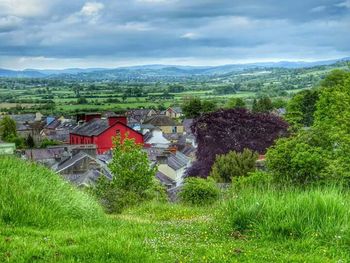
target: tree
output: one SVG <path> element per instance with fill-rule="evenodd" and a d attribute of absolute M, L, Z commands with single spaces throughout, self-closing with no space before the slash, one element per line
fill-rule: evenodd
<path fill-rule="evenodd" d="M 248 149 L 244 149 L 240 154 L 240 152 L 230 151 L 229 153 L 222 155 L 217 155 L 211 171 L 210 176 L 214 178 L 216 181 L 224 183 L 231 183 L 233 177 L 240 177 L 247 176 L 249 172 L 253 172 L 256 168 L 256 162 L 258 158 L 258 154 Z"/>
<path fill-rule="evenodd" d="M 186 118 L 194 118 L 199 117 L 202 111 L 202 104 L 200 99 L 198 98 L 190 98 L 189 100 L 185 101 L 185 102 L 182 107 L 183 112 Z"/>
<path fill-rule="evenodd" d="M 9 116 L 4 116 L 0 121 L 0 129 L 1 139 L 5 141 L 6 141 L 11 137 L 17 137 L 16 122 Z"/>
<path fill-rule="evenodd" d="M 311 90 L 305 90 L 295 94 L 289 102 L 287 106 L 286 120 L 296 128 L 301 127 L 308 127 L 312 126 L 314 119 L 314 114 L 316 110 L 316 103 L 319 97 L 319 89 L 313 89 Z"/>
<path fill-rule="evenodd" d="M 256 101 L 255 99 L 253 102 L 253 106 L 252 111 L 255 112 L 259 112 L 266 113 L 271 111 L 272 109 L 273 111 L 273 105 L 271 99 L 267 97 L 264 97 L 259 99 Z"/>
<path fill-rule="evenodd" d="M 226 106 L 226 108 L 232 109 L 239 108 L 246 108 L 246 104 L 242 98 L 230 98 L 227 103 Z"/>
<path fill-rule="evenodd" d="M 115 137 L 114 142 L 113 157 L 111 163 L 109 164 L 109 168 L 113 175 L 112 181 L 101 176 L 94 192 L 104 205 L 109 212 L 121 212 L 126 207 L 131 206 L 143 201 L 151 198 L 152 194 L 152 190 L 155 186 L 155 181 L 156 167 L 150 166 L 146 152 L 142 151 L 142 146 L 138 144 L 132 139 L 125 138 L 122 142 L 120 137 Z"/>
<path fill-rule="evenodd" d="M 201 113 L 205 113 L 210 112 L 217 110 L 217 106 L 215 102 L 213 101 L 206 101 L 208 100 L 202 102 L 201 110 Z"/>
<path fill-rule="evenodd" d="M 246 148 L 250 149 L 264 155 L 267 148 L 272 145 L 277 138 L 287 134 L 288 124 L 280 118 L 274 115 L 267 114 L 253 113 L 244 109 L 232 109 L 228 110 L 220 110 L 216 112 L 204 114 L 195 120 L 191 128 L 194 135 L 195 135 L 198 146 L 196 155 L 197 159 L 187 173 L 190 176 L 208 177 L 209 173 L 217 155 L 225 154 L 231 151 L 241 152 Z"/>

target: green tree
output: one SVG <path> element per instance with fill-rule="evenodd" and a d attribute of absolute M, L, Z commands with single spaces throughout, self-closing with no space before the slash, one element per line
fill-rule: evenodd
<path fill-rule="evenodd" d="M 227 103 L 226 106 L 226 108 L 246 108 L 246 104 L 242 98 L 230 98 Z"/>
<path fill-rule="evenodd" d="M 217 110 L 217 106 L 215 102 L 213 101 L 209 101 L 205 100 L 207 101 L 203 101 L 201 107 L 201 112 L 203 113 L 212 112 Z"/>
<path fill-rule="evenodd" d="M 6 141 L 10 138 L 17 137 L 16 124 L 16 122 L 9 116 L 4 116 L 0 121 L 0 129 L 1 139 L 5 141 Z"/>
<path fill-rule="evenodd" d="M 244 151 L 240 153 L 239 152 L 231 151 L 224 155 L 217 155 L 214 165 L 212 166 L 212 170 L 210 176 L 212 176 L 216 181 L 225 183 L 229 183 L 233 180 L 231 179 L 237 177 L 247 176 L 249 172 L 253 172 L 256 167 L 256 162 L 258 158 L 258 153 L 252 151 L 248 149 L 244 149 Z"/>
<path fill-rule="evenodd" d="M 125 138 L 123 142 L 122 142 L 120 137 L 115 137 L 114 142 L 113 157 L 111 163 L 109 164 L 109 168 L 113 175 L 112 181 L 101 176 L 94 191 L 109 212 L 121 212 L 125 207 L 132 206 L 145 200 L 153 198 L 155 194 L 153 191 L 155 187 L 155 181 L 156 167 L 151 167 L 146 154 L 142 149 L 142 146 L 138 144 L 132 139 Z"/>
<path fill-rule="evenodd" d="M 295 94 L 289 102 L 287 106 L 286 120 L 296 128 L 301 127 L 309 127 L 313 124 L 314 118 L 314 114 L 316 110 L 316 103 L 319 97 L 319 89 L 313 89 L 311 90 L 305 90 Z"/>
<path fill-rule="evenodd" d="M 202 109 L 202 103 L 200 99 L 198 98 L 190 98 L 190 99 L 185 101 L 182 107 L 183 112 L 186 118 L 195 118 L 201 115 Z"/>

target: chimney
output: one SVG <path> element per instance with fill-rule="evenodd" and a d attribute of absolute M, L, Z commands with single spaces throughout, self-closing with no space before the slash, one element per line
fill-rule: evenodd
<path fill-rule="evenodd" d="M 109 126 L 113 126 L 115 123 L 120 122 L 124 124 L 125 125 L 127 125 L 127 117 L 125 116 L 121 116 L 122 115 L 118 116 L 112 116 L 108 117 L 108 120 Z"/>

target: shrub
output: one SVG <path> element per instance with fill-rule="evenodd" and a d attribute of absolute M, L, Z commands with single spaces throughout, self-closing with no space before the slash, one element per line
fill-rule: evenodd
<path fill-rule="evenodd" d="M 180 200 L 184 203 L 192 205 L 208 205 L 214 203 L 218 199 L 219 195 L 219 190 L 214 180 L 210 178 L 205 179 L 201 178 L 196 178 L 192 177 L 186 179 L 182 189 L 179 194 Z"/>
<path fill-rule="evenodd" d="M 252 191 L 252 189 L 239 191 L 235 194 L 236 198 L 231 198 L 224 206 L 218 218 L 222 225 L 226 226 L 228 231 L 235 231 L 260 237 L 273 239 L 278 238 L 315 238 L 331 242 L 335 241 L 338 239 L 349 238 L 349 228 L 348 224 L 350 217 L 350 213 L 348 207 L 349 199 L 349 195 L 342 193 L 338 188 L 318 188 L 305 191 L 296 189 L 274 190 L 267 191 L 261 190 Z"/>
<path fill-rule="evenodd" d="M 256 161 L 258 158 L 258 153 L 252 151 L 248 149 L 244 149 L 242 153 L 231 151 L 224 155 L 217 155 L 215 162 L 212 168 L 211 175 L 216 181 L 224 183 L 230 183 L 234 177 L 238 177 L 247 176 L 249 172 L 254 171 L 256 167 Z"/>

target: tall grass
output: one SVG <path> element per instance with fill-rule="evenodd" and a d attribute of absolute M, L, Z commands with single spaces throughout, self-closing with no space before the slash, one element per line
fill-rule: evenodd
<path fill-rule="evenodd" d="M 97 203 L 86 194 L 76 189 L 65 181 L 58 175 L 46 168 L 12 157 L 0 157 L 0 224 L 8 224 L 18 226 L 53 227 L 54 226 L 65 226 L 72 224 L 81 224 L 98 222 L 102 222 L 105 218 L 103 211 Z"/>
<path fill-rule="evenodd" d="M 266 191 L 254 189 L 245 189 L 233 194 L 233 198 L 228 199 L 220 212 L 219 219 L 230 231 L 237 231 L 258 237 L 271 239 L 282 238 L 312 238 L 324 241 L 336 241 L 348 239 L 350 234 L 349 230 L 350 224 L 350 209 L 349 211 L 350 198 L 349 194 L 336 187 L 330 187 L 326 188 L 317 188 L 304 190 L 298 189 L 290 189 L 278 190 L 270 189 Z"/>

